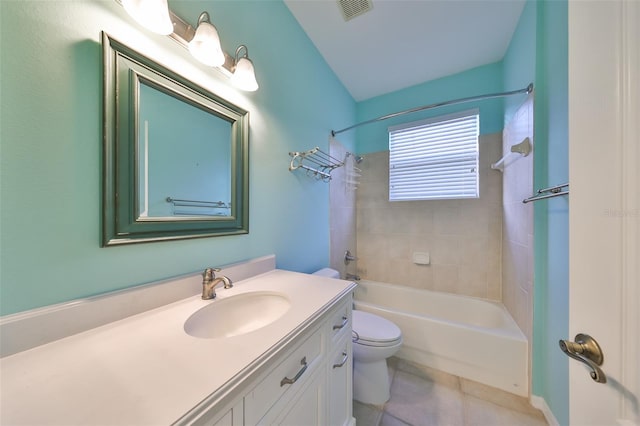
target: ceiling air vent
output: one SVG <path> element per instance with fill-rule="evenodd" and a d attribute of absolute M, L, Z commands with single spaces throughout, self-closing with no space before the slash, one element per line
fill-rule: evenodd
<path fill-rule="evenodd" d="M 348 21 L 371 10 L 373 7 L 372 0 L 337 0 L 339 6 L 345 20 Z"/>

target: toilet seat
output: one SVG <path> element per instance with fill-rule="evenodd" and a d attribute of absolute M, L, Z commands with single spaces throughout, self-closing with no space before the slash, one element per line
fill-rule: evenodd
<path fill-rule="evenodd" d="M 353 310 L 352 315 L 353 343 L 366 346 L 379 347 L 386 347 L 395 345 L 402 341 L 402 337 L 401 330 L 392 322 L 379 316 L 366 312 L 357 310 Z"/>

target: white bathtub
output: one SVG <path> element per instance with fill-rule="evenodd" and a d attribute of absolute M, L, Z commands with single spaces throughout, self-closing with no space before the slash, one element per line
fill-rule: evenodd
<path fill-rule="evenodd" d="M 527 340 L 503 305 L 475 298 L 365 280 L 360 280 L 355 292 L 355 308 L 377 314 L 394 322 L 402 330 L 404 343 L 396 357 L 427 366 L 523 396 L 528 396 L 528 345 Z"/>

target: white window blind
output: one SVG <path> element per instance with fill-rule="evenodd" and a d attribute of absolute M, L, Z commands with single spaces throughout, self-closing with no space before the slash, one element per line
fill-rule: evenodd
<path fill-rule="evenodd" d="M 415 122 L 389 128 L 390 171 L 389 180 L 389 201 L 467 198 L 478 198 L 478 151 L 479 115 L 477 110 Z"/>

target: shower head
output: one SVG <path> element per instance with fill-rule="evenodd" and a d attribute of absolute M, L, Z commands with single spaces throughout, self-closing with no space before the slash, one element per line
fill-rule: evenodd
<path fill-rule="evenodd" d="M 345 158 L 346 160 L 346 157 L 352 156 L 353 157 L 356 164 L 360 164 L 363 161 L 364 157 L 355 155 L 353 153 L 349 152 L 348 151 Z"/>

